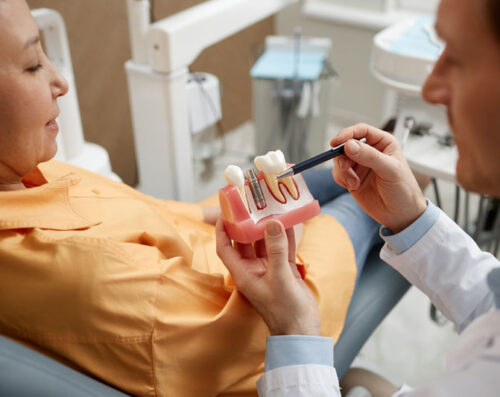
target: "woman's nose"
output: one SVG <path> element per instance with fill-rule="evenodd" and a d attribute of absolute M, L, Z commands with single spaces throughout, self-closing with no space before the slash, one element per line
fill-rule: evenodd
<path fill-rule="evenodd" d="M 422 96 L 425 101 L 432 104 L 438 104 L 446 106 L 450 105 L 450 88 L 446 76 L 446 72 L 444 62 L 441 57 L 436 63 L 432 71 L 427 78 L 422 89 Z"/>
<path fill-rule="evenodd" d="M 54 81 L 54 94 L 53 94 L 55 98 L 57 98 L 61 96 L 64 96 L 68 91 L 69 86 L 67 81 L 62 74 L 57 71 L 56 70 L 56 75 Z"/>
<path fill-rule="evenodd" d="M 61 96 L 64 96 L 68 91 L 68 82 L 60 72 L 49 61 L 51 72 L 51 85 L 53 98 L 56 99 Z"/>

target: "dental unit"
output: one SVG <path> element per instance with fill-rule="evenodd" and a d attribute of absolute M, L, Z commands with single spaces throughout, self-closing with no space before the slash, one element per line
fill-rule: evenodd
<path fill-rule="evenodd" d="M 278 219 L 287 229 L 297 224 L 305 221 L 319 214 L 320 208 L 318 201 L 312 197 L 302 176 L 300 175 L 286 177 L 278 180 L 277 176 L 286 170 L 287 166 L 283 153 L 279 150 L 269 152 L 265 155 L 256 157 L 254 162 L 258 173 L 252 168 L 245 171 L 247 179 L 243 180 L 243 171 L 235 165 L 229 165 L 224 174 L 228 185 L 219 190 L 219 198 L 225 230 L 232 240 L 242 243 L 250 243 L 264 238 L 266 221 L 270 219 Z"/>

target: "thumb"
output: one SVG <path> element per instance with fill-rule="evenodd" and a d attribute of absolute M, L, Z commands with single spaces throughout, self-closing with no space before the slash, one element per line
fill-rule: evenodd
<path fill-rule="evenodd" d="M 265 239 L 267 255 L 270 266 L 270 272 L 274 273 L 285 274 L 284 272 L 289 271 L 288 256 L 288 241 L 283 225 L 278 221 L 272 220 L 266 223 Z"/>
<path fill-rule="evenodd" d="M 375 148 L 367 144 L 351 139 L 345 145 L 345 155 L 356 163 L 371 169 L 379 175 L 383 177 L 388 177 L 395 176 L 397 172 L 397 167 L 393 158 L 390 156 L 381 152 Z"/>

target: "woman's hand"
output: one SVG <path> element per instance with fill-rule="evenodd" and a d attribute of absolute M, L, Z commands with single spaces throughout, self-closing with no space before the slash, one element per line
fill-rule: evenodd
<path fill-rule="evenodd" d="M 295 261 L 295 242 L 294 233 L 292 229 L 285 231 L 283 225 L 278 221 L 272 220 L 267 223 L 265 238 L 253 244 L 243 244 L 235 243 L 234 247 L 225 232 L 222 220 L 220 217 L 216 226 L 217 253 L 230 272 L 239 290 L 252 304 L 265 321 L 273 335 L 320 335 L 320 317 L 317 302 L 298 272 Z"/>
<path fill-rule="evenodd" d="M 208 224 L 213 225 L 215 225 L 218 218 L 221 212 L 220 207 L 210 206 L 202 206 L 203 216 L 203 221 Z"/>
<path fill-rule="evenodd" d="M 334 147 L 345 142 L 345 156 L 340 156 L 334 159 L 335 165 L 332 171 L 335 181 L 348 189 L 362 207 L 370 216 L 396 233 L 400 232 L 416 220 L 425 210 L 427 206 L 427 202 L 412 173 L 397 141 L 391 134 L 365 124 L 359 124 L 342 130 L 330 143 Z M 367 140 L 366 144 L 352 139 L 352 138 L 363 138 Z"/>

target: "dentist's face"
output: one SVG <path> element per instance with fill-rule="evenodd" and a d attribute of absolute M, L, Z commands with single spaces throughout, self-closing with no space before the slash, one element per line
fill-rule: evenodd
<path fill-rule="evenodd" d="M 436 64 L 423 89 L 423 97 L 428 102 L 444 105 L 447 109 L 450 125 L 458 148 L 459 156 L 457 167 L 457 179 L 462 186 L 469 190 L 500 197 L 500 38 L 496 37 L 491 28 L 486 11 L 485 0 L 442 0 L 438 12 L 436 28 L 438 33 L 446 43 L 446 48 Z"/>
<path fill-rule="evenodd" d="M 42 50 L 37 26 L 24 0 L 0 0 L 0 171 L 3 183 L 9 183 L 8 179 L 26 175 L 39 163 L 51 159 L 57 151 L 56 137 L 58 129 L 55 119 L 59 113 L 56 99 L 67 92 L 67 84 L 63 77 L 57 72 Z"/>

